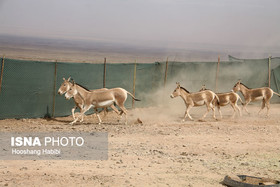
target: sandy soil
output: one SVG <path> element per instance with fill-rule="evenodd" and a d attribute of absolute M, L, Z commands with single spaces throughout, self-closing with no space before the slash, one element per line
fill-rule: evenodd
<path fill-rule="evenodd" d="M 196 109 L 190 112 L 196 120 L 180 123 L 184 111 L 174 110 L 171 118 L 161 114 L 164 109 L 158 108 L 151 108 L 130 110 L 129 121 L 128 125 L 116 123 L 116 114 L 110 113 L 104 120 L 104 124 L 100 125 L 96 124 L 97 120 L 95 116 L 87 116 L 83 124 L 79 123 L 73 126 L 68 125 L 72 117 L 57 118 L 53 120 L 37 119 L 9 119 L 0 121 L 0 128 L 2 132 L 50 132 L 57 131 L 70 132 L 81 131 L 85 132 L 96 131 L 109 133 L 109 159 L 104 161 L 40 161 L 36 160 L 26 161 L 0 161 L 0 186 L 222 186 L 220 183 L 226 175 L 233 175 L 242 174 L 280 179 L 280 104 L 272 104 L 270 118 L 265 118 L 263 113 L 261 116 L 256 115 L 260 105 L 252 105 L 248 107 L 252 114 L 232 119 L 230 118 L 231 108 L 227 107 L 223 108 L 224 120 L 215 121 L 209 114 L 205 122 L 196 121 L 206 109 L 204 108 Z M 143 123 L 133 123 L 138 118 L 142 119 Z"/>

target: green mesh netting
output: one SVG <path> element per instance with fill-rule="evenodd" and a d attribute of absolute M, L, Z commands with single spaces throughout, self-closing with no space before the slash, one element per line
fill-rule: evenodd
<path fill-rule="evenodd" d="M 58 62 L 46 62 L 32 61 L 8 59 L 4 59 L 4 66 L 2 78 L 2 87 L 0 95 L 0 119 L 11 118 L 32 118 L 48 116 L 65 116 L 71 114 L 71 110 L 75 103 L 72 100 L 68 101 L 64 97 L 57 94 L 59 88 L 63 77 L 67 78 L 70 76 L 78 83 L 90 89 L 98 89 L 103 87 L 103 64 L 76 63 Z M 239 59 L 232 57 L 229 61 L 220 63 L 218 79 L 218 92 L 223 92 L 230 91 L 236 82 L 241 79 L 244 84 L 251 88 L 268 86 L 268 59 Z M 165 91 L 171 93 L 175 87 L 175 82 L 180 82 L 180 84 L 192 92 L 198 91 L 203 84 L 209 89 L 215 90 L 215 82 L 217 66 L 217 62 L 169 62 L 168 66 L 166 87 Z M 157 62 L 152 64 L 140 63 L 136 65 L 136 98 L 141 99 L 141 102 L 135 102 L 135 107 L 146 107 L 155 105 L 151 99 L 156 91 L 164 87 L 164 82 L 166 62 Z M 106 88 L 121 87 L 132 93 L 133 91 L 134 63 L 126 64 L 121 64 L 107 63 L 106 70 Z M 280 80 L 280 58 L 271 58 L 271 88 L 275 91 L 279 92 Z M 129 95 L 125 106 L 130 109 L 132 105 L 132 100 Z M 273 96 L 273 102 L 280 102 L 280 97 Z M 89 113 L 93 113 L 91 109 Z"/>
<path fill-rule="evenodd" d="M 0 118 L 15 118 L 38 117 L 42 117 L 46 115 L 51 113 L 52 108 L 52 104 L 54 81 L 54 63 L 50 63 L 33 61 L 34 62 L 15 60 L 9 59 L 5 59 L 3 75 L 2 88 L 0 96 Z"/>
<path fill-rule="evenodd" d="M 272 61 L 274 69 L 272 69 L 271 74 L 271 87 L 275 92 L 280 93 L 280 64 L 279 66 L 280 62 L 280 58 L 273 58 Z M 272 102 L 279 102 L 280 98 L 277 96 L 275 96 L 272 98 Z M 276 68 L 275 66 L 278 64 L 278 65 Z"/>

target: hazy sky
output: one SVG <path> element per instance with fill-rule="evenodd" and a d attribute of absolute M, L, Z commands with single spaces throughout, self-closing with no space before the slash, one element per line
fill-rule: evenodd
<path fill-rule="evenodd" d="M 139 43 L 151 42 L 158 43 L 183 43 L 227 44 L 257 46 L 261 45 L 271 47 L 280 45 L 280 0 L 0 0 L 0 34 L 32 35 L 36 36 L 53 37 L 80 38 L 118 42 L 121 41 Z"/>

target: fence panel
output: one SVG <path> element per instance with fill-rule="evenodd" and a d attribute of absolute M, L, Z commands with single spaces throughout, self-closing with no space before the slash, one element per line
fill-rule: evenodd
<path fill-rule="evenodd" d="M 65 97 L 57 94 L 57 91 L 63 81 L 62 78 L 67 78 L 71 76 L 76 82 L 90 89 L 98 89 L 103 87 L 103 76 L 104 64 L 77 63 L 28 61 L 22 60 L 5 59 L 5 65 L 3 70 L 2 85 L 0 96 L 0 119 L 11 118 L 31 118 L 53 116 L 65 116 L 70 115 L 74 104 L 73 100 L 67 101 Z M 135 102 L 135 107 L 146 107 L 155 105 L 153 98 L 158 96 L 159 92 L 166 92 L 162 101 L 163 102 L 170 98 L 165 97 L 167 93 L 171 93 L 175 87 L 175 82 L 180 82 L 182 86 L 192 92 L 198 91 L 204 83 L 208 89 L 215 90 L 215 81 L 217 66 L 217 62 L 169 62 L 168 67 L 166 86 L 164 88 L 164 82 L 166 62 L 157 62 L 152 64 L 147 64 L 143 63 L 137 64 L 136 79 L 136 98 L 141 99 L 141 102 Z M 268 59 L 258 59 L 256 60 L 232 58 L 229 62 L 220 62 L 220 68 L 218 78 L 218 91 L 223 92 L 230 91 L 239 78 L 244 84 L 251 88 L 268 86 Z M 119 64 L 107 63 L 106 84 L 107 88 L 121 87 L 132 93 L 133 89 L 134 63 L 126 64 Z M 271 65 L 272 70 L 271 79 L 271 88 L 275 91 L 279 92 L 280 78 L 280 58 L 271 58 Z M 129 95 L 125 106 L 131 109 L 132 101 Z M 280 102 L 280 98 L 275 96 L 272 102 Z M 2 65 L 0 67 L 2 72 Z"/>
<path fill-rule="evenodd" d="M 41 62 L 35 61 L 25 61 L 19 60 L 5 59 L 5 65 L 3 73 L 2 90 L 0 96 L 0 119 L 9 118 L 22 118 L 39 117 L 43 117 L 51 114 L 52 106 L 53 93 L 54 73 L 54 63 Z"/>

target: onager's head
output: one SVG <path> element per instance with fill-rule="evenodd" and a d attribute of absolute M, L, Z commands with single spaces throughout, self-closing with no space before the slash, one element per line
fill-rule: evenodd
<path fill-rule="evenodd" d="M 201 92 L 199 91 L 203 91 L 207 90 L 205 85 L 202 85 L 202 88 L 198 91 Z"/>
<path fill-rule="evenodd" d="M 58 94 L 62 95 L 68 91 L 70 88 L 71 84 L 70 80 L 71 78 L 70 76 L 67 80 L 64 78 L 63 77 L 63 82 L 60 87 L 58 91 Z"/>
<path fill-rule="evenodd" d="M 78 92 L 76 88 L 76 84 L 74 83 L 69 83 L 72 85 L 68 88 L 70 89 L 66 92 L 65 97 L 65 98 L 69 100 L 70 99 L 75 96 Z"/>
<path fill-rule="evenodd" d="M 236 92 L 240 91 L 241 87 L 240 89 L 241 81 L 240 80 L 234 85 L 233 90 L 235 92 Z"/>
<path fill-rule="evenodd" d="M 181 89 L 180 83 L 176 82 L 177 87 L 175 89 L 171 95 L 169 96 L 172 98 L 176 97 L 181 95 L 181 92 L 180 87 Z"/>

